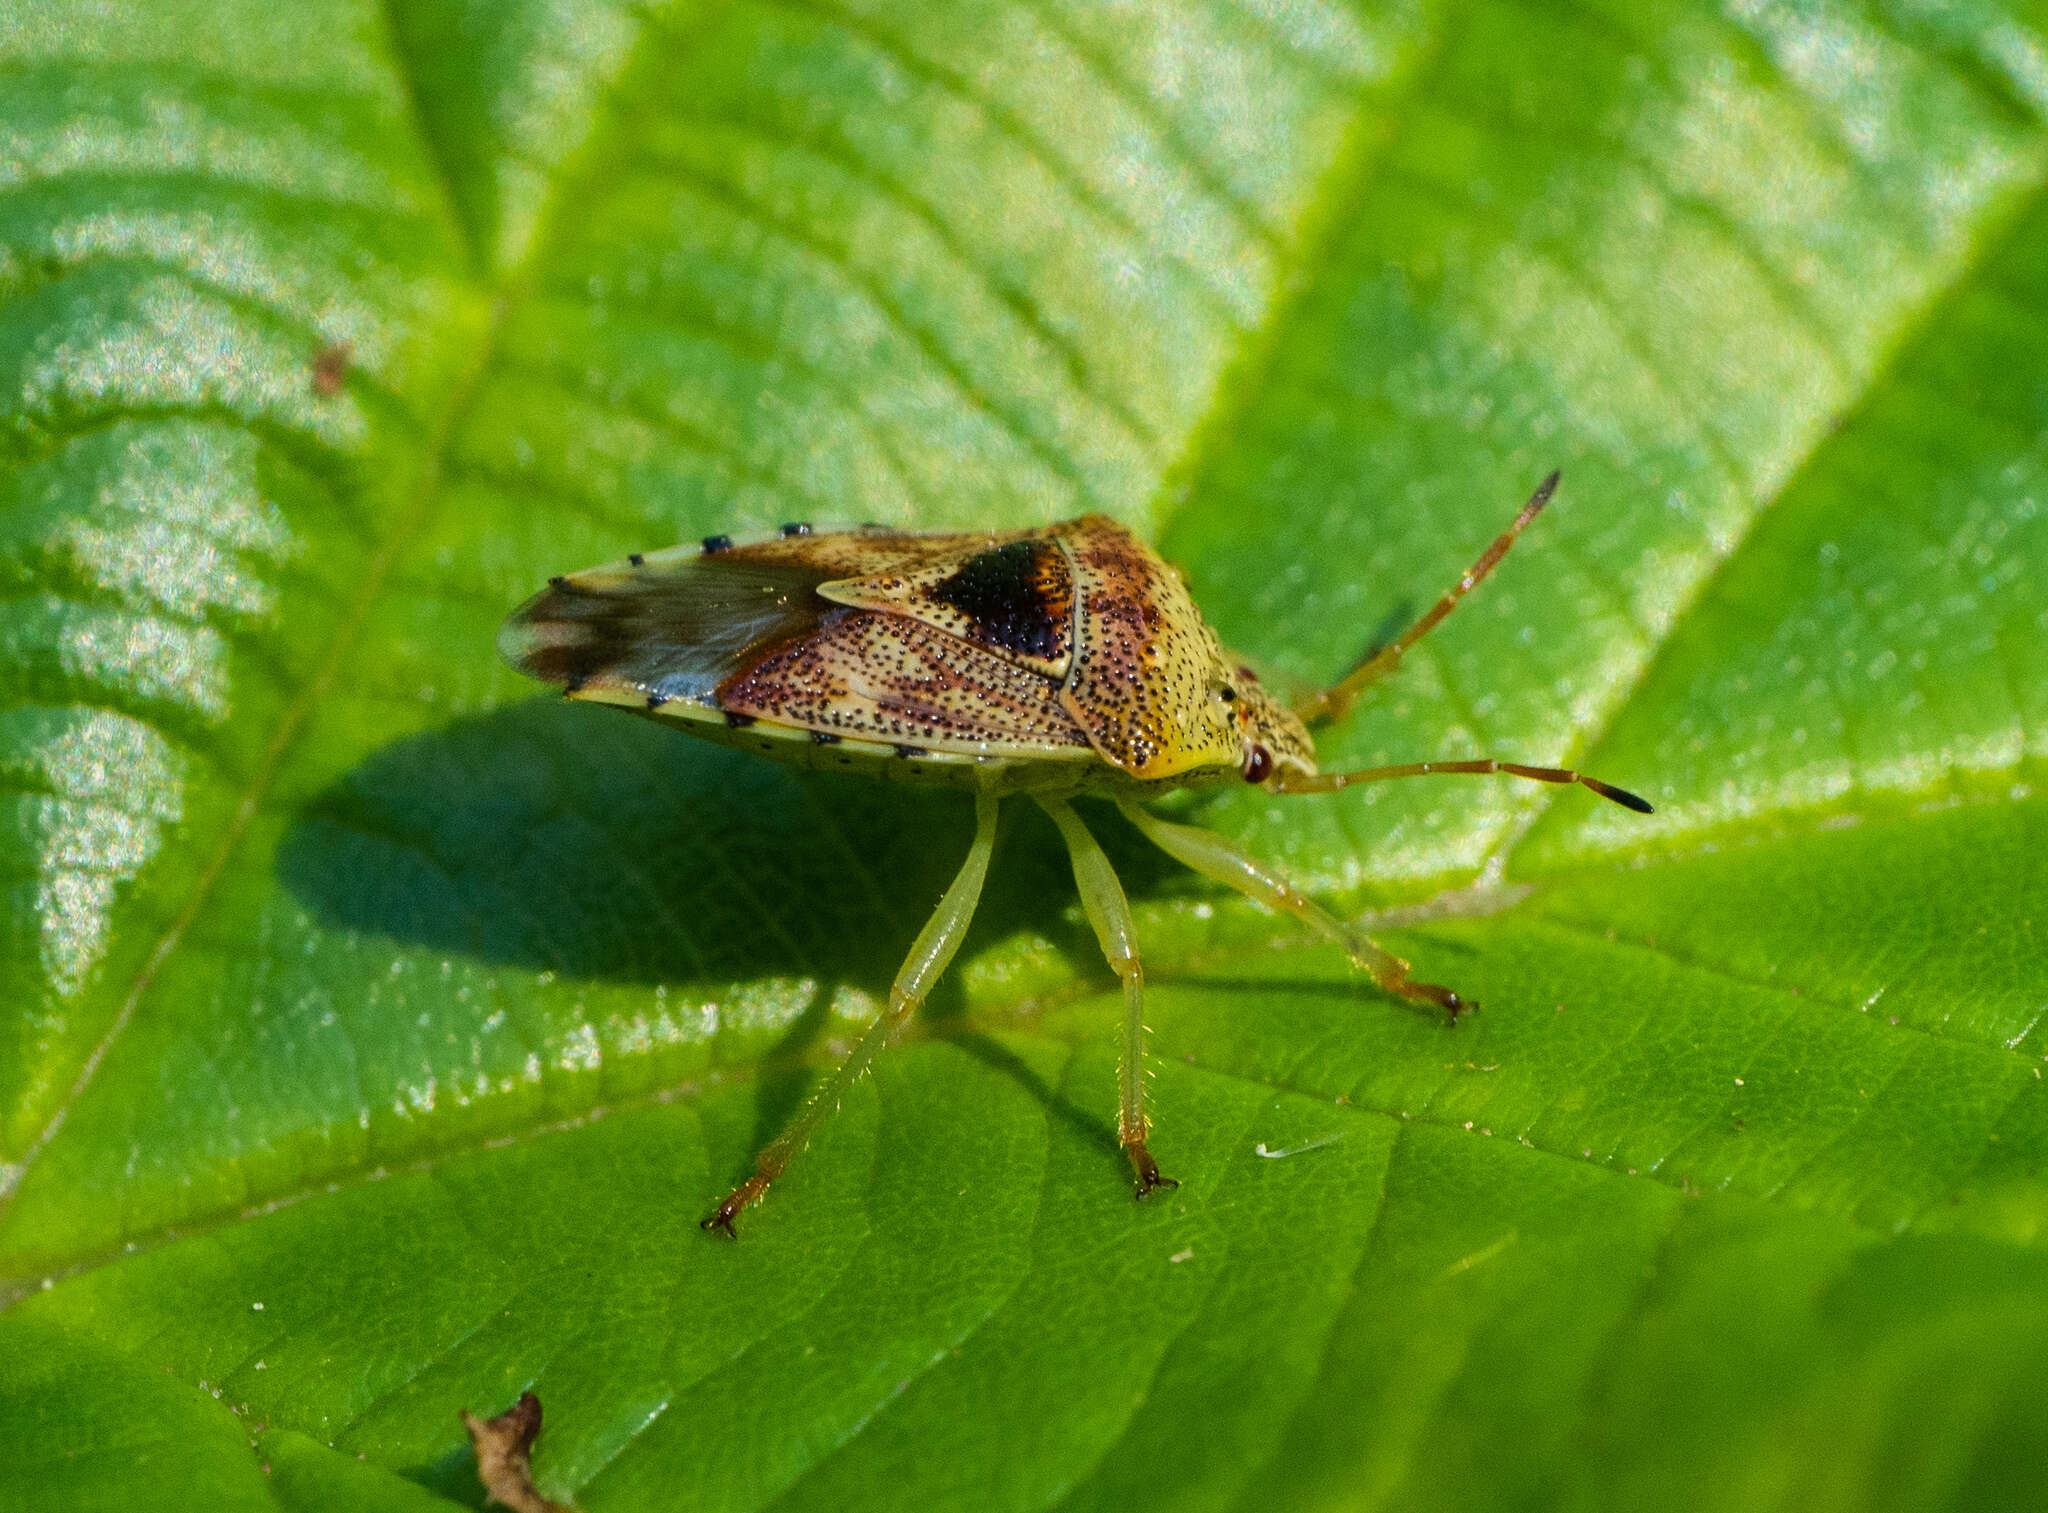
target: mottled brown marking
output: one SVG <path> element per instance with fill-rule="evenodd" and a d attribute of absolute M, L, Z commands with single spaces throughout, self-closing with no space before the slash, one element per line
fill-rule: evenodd
<path fill-rule="evenodd" d="M 998 656 L 962 642 L 917 619 L 837 607 L 826 614 L 815 632 L 775 648 L 718 687 L 719 707 L 802 729 L 941 751 L 1043 752 L 1048 748 L 1085 748 L 1088 743 L 1061 705 L 1057 685 Z"/>

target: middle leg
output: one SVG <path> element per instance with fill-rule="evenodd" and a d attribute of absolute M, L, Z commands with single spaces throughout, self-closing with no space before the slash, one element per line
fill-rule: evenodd
<path fill-rule="evenodd" d="M 1106 958 L 1123 983 L 1125 1004 L 1123 1043 L 1119 1064 L 1119 1138 L 1135 1173 L 1137 1198 L 1144 1199 L 1154 1188 L 1179 1186 L 1176 1180 L 1163 1175 L 1146 1145 L 1149 1123 L 1145 1110 L 1143 982 L 1133 922 L 1125 895 L 1106 855 L 1065 799 L 1036 795 L 1037 800 L 1057 825 L 1069 852 L 1080 897 Z"/>
<path fill-rule="evenodd" d="M 1441 1008 L 1453 1022 L 1470 1005 L 1449 988 L 1410 979 L 1408 963 L 1372 941 L 1364 932 L 1337 919 L 1265 865 L 1214 831 L 1162 820 L 1130 801 L 1119 801 L 1123 813 L 1147 838 L 1192 870 L 1272 908 L 1291 913 L 1344 950 L 1378 987 L 1408 1000 Z"/>

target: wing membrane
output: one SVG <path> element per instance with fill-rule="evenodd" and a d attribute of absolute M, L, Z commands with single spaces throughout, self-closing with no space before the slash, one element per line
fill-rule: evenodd
<path fill-rule="evenodd" d="M 679 561 L 597 569 L 556 580 L 512 614 L 499 634 L 499 650 L 516 669 L 574 692 L 587 687 L 630 689 L 656 698 L 712 704 L 715 688 L 768 648 L 811 633 L 829 605 L 814 592 L 826 574 L 797 562 L 751 560 L 732 552 L 692 555 Z"/>

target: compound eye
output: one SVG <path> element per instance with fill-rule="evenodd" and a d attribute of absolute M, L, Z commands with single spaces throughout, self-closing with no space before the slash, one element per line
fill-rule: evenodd
<path fill-rule="evenodd" d="M 1272 774 L 1273 764 L 1271 753 L 1263 744 L 1256 744 L 1250 750 L 1246 757 L 1242 771 L 1244 779 L 1251 784 L 1261 784 Z"/>

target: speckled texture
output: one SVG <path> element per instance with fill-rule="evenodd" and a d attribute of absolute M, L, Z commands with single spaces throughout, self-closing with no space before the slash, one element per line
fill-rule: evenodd
<path fill-rule="evenodd" d="M 907 616 L 836 608 L 824 617 L 815 633 L 781 647 L 721 685 L 716 696 L 723 709 L 788 725 L 939 750 L 1032 753 L 1086 747 L 1086 739 L 1062 707 L 1057 683 Z"/>
<path fill-rule="evenodd" d="M 802 534 L 778 535 L 735 545 L 720 555 L 758 562 L 797 565 L 825 580 L 913 570 L 925 563 L 971 554 L 1011 537 L 983 532 L 918 533 L 868 526 L 850 530 L 805 529 Z M 649 564 L 659 563 L 674 553 L 650 554 Z"/>
<path fill-rule="evenodd" d="M 991 538 L 979 549 L 959 558 L 950 556 L 909 572 L 895 571 L 826 583 L 818 590 L 825 598 L 855 607 L 908 615 L 1056 681 L 1064 680 L 1069 670 L 1073 640 L 1074 602 L 1071 574 L 1064 553 L 1044 533 L 1034 532 Z"/>
<path fill-rule="evenodd" d="M 1069 555 L 1078 603 L 1075 658 L 1062 701 L 1104 759 L 1134 777 L 1156 779 L 1199 768 L 1238 765 L 1243 751 L 1231 702 L 1223 693 L 1234 684 L 1233 671 L 1178 573 L 1120 524 L 1092 514 L 1055 527 L 1052 533 Z"/>

